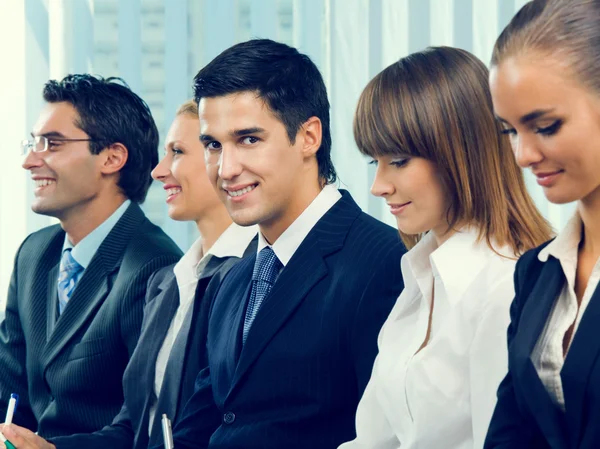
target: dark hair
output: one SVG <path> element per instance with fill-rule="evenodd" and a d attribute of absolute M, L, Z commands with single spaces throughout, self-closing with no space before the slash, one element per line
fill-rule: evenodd
<path fill-rule="evenodd" d="M 119 174 L 118 186 L 130 200 L 140 203 L 144 201 L 152 180 L 150 172 L 158 163 L 158 147 L 159 137 L 157 128 L 148 106 L 141 98 L 132 91 L 122 79 L 113 77 L 107 78 L 85 74 L 70 74 L 60 81 L 51 80 L 46 83 L 43 90 L 44 100 L 49 103 L 68 102 L 77 110 L 79 118 L 75 125 L 84 131 L 94 141 L 88 143 L 91 154 L 98 154 L 112 144 L 119 143 L 128 149 L 128 159 Z"/>
<path fill-rule="evenodd" d="M 319 176 L 328 184 L 336 181 L 336 173 L 331 158 L 331 143 L 329 105 L 325 84 L 319 70 L 309 57 L 298 52 L 298 50 L 287 45 L 266 39 L 255 39 L 235 45 L 224 51 L 198 72 L 194 79 L 194 99 L 198 104 L 202 98 L 218 97 L 241 92 L 256 92 L 274 114 L 285 126 L 290 141 L 292 145 L 300 128 L 309 118 L 314 116 L 320 119 L 322 126 L 322 143 L 316 155 L 319 169 Z"/>
<path fill-rule="evenodd" d="M 503 135 L 493 113 L 492 101 L 488 85 L 488 70 L 482 62 L 466 51 L 448 47 L 432 47 L 403 58 L 385 69 L 370 81 L 360 97 L 354 121 L 354 135 L 359 151 L 373 157 L 388 155 L 421 157 L 435 164 L 449 201 L 447 213 L 449 229 L 457 225 L 472 225 L 478 228 L 480 237 L 485 239 L 493 251 L 493 243 L 503 246 L 508 244 L 517 255 L 550 239 L 550 227 L 535 206 L 525 186 L 523 175 L 515 160 L 507 136 Z M 408 248 L 414 246 L 421 236 L 400 234 Z"/>
<path fill-rule="evenodd" d="M 600 70 L 600 0 L 534 0 L 525 4 L 501 33 L 495 44 L 492 56 L 491 65 L 495 66 L 508 57 L 537 54 L 542 57 L 548 56 L 565 62 L 571 73 L 586 86 L 600 93 L 600 78 L 598 74 Z"/>

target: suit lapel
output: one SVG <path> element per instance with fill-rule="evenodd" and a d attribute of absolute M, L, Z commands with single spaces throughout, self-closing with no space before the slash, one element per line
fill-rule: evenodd
<path fill-rule="evenodd" d="M 571 431 L 571 447 L 578 447 L 582 429 L 586 421 L 583 415 L 585 409 L 584 404 L 586 397 L 585 393 L 593 367 L 597 362 L 600 351 L 600 338 L 598 338 L 598 323 L 600 323 L 600 286 L 597 286 L 584 312 L 568 353 L 561 374 L 567 412 L 569 416 L 568 424 L 576 426 Z"/>
<path fill-rule="evenodd" d="M 81 279 L 78 283 L 67 306 L 58 319 L 47 344 L 43 364 L 47 366 L 57 355 L 70 339 L 80 328 L 85 322 L 91 314 L 95 313 L 107 295 L 109 290 L 109 273 L 100 268 L 102 264 L 96 257 L 85 271 Z"/>
<path fill-rule="evenodd" d="M 243 376 L 279 330 L 300 305 L 314 286 L 327 275 L 328 271 L 324 259 L 325 257 L 341 248 L 351 225 L 361 211 L 347 192 L 342 192 L 342 197 L 321 219 L 309 233 L 280 274 L 269 295 L 264 301 L 257 315 L 241 352 L 230 394 Z M 243 326 L 243 312 L 239 318 L 238 325 Z M 246 296 L 244 303 L 248 300 Z"/>
<path fill-rule="evenodd" d="M 529 403 L 530 410 L 535 410 L 535 418 L 546 436 L 549 436 L 551 440 L 559 440 L 565 443 L 564 413 L 554 404 L 539 377 L 531 359 L 531 355 L 550 315 L 553 305 L 566 281 L 559 261 L 553 257 L 549 257 L 543 268 L 535 285 L 521 313 L 520 322 L 528 324 L 520 326 L 514 339 L 512 345 L 516 355 L 518 376 L 525 380 L 520 384 L 527 385 L 527 390 L 523 396 Z"/>
<path fill-rule="evenodd" d="M 57 287 L 60 265 L 60 263 L 53 267 L 48 271 L 47 288 L 46 313 L 47 311 L 47 329 L 46 342 L 48 342 L 54 330 L 58 315 L 58 296 Z"/>
<path fill-rule="evenodd" d="M 41 272 L 47 272 L 47 287 L 45 291 L 46 298 L 36 298 L 35 303 L 46 303 L 46 343 L 50 338 L 50 336 L 53 331 L 57 319 L 58 311 L 58 297 L 57 288 L 60 264 L 61 252 L 64 242 L 65 234 L 63 230 L 57 226 L 57 232 L 51 239 L 48 246 L 43 254 L 41 259 L 45 265 Z"/>
<path fill-rule="evenodd" d="M 175 276 L 171 273 L 159 287 L 160 291 L 154 300 L 155 306 L 148 310 L 148 314 L 147 318 L 148 326 L 145 326 L 144 332 L 139 341 L 143 349 L 144 358 L 148 360 L 156 360 L 163 344 L 172 321 L 175 315 L 180 302 L 178 287 Z M 155 364 L 150 364 L 147 377 L 148 390 L 148 394 L 153 393 L 154 389 L 155 375 Z"/>
<path fill-rule="evenodd" d="M 196 287 L 196 292 L 195 299 L 185 317 L 181 327 L 177 335 L 168 359 L 166 370 L 158 401 L 158 410 L 168 415 L 170 419 L 174 420 L 178 409 L 179 394 L 185 370 L 188 353 L 188 348 L 190 344 L 191 331 L 196 317 L 202 308 L 200 302 L 202 302 L 203 293 L 211 277 L 218 265 L 209 263 L 215 258 L 211 258 Z M 177 310 L 174 310 L 168 322 L 169 326 Z M 209 265 L 213 265 L 208 273 Z M 165 336 L 161 340 L 161 347 Z M 205 332 L 205 327 L 202 327 L 202 331 Z"/>
<path fill-rule="evenodd" d="M 147 361 L 156 361 L 159 352 L 173 317 L 179 304 L 179 295 L 175 276 L 171 270 L 163 279 L 157 289 L 155 297 L 147 305 L 145 309 L 144 327 L 137 347 L 124 380 L 132 381 L 126 386 L 135 392 L 140 390 L 140 394 L 133 394 L 127 395 L 130 402 L 127 406 L 132 410 L 140 410 L 141 412 L 136 431 L 135 448 L 148 447 L 148 433 L 150 408 L 155 404 L 154 384 L 156 364 Z M 128 370 L 138 366 L 142 369 L 135 372 L 135 378 Z M 160 422 L 160 418 L 156 416 L 154 420 Z"/>
<path fill-rule="evenodd" d="M 100 307 L 112 287 L 114 277 L 119 268 L 127 243 L 135 231 L 146 218 L 137 204 L 132 203 L 102 243 L 80 279 L 66 308 L 59 317 L 47 343 L 42 361 L 45 370 L 81 327 Z M 53 295 L 57 296 L 55 283 Z"/>

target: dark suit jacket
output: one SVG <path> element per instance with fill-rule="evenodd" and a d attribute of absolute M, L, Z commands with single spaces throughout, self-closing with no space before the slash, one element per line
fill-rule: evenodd
<path fill-rule="evenodd" d="M 549 316 L 554 303 L 566 281 L 558 260 L 551 256 L 545 263 L 539 261 L 538 254 L 544 246 L 526 253 L 517 263 L 515 278 L 516 297 L 511 307 L 511 323 L 508 331 L 509 373 L 499 387 L 497 404 L 490 426 L 485 445 L 485 449 L 600 449 L 600 343 L 600 287 L 596 288 L 573 339 L 561 373 L 565 400 L 566 413 L 554 404 L 536 372 L 530 356 Z"/>
<path fill-rule="evenodd" d="M 256 255 L 244 260 L 231 270 L 220 285 L 211 284 L 207 293 L 215 296 L 210 318 L 208 336 L 208 366 L 199 375 L 194 393 L 175 428 L 175 448 L 251 449 L 255 448 L 300 449 L 332 449 L 355 436 L 355 412 L 360 398 L 369 379 L 376 354 L 378 333 L 403 287 L 400 269 L 400 259 L 405 250 L 396 230 L 363 213 L 346 191 L 343 196 L 321 219 L 304 240 L 279 276 L 270 294 L 264 301 L 242 348 L 241 333 Z"/>
<path fill-rule="evenodd" d="M 105 449 L 140 449 L 148 447 L 149 410 L 155 397 L 154 388 L 156 360 L 179 304 L 179 291 L 172 264 L 156 272 L 149 280 L 141 336 L 123 378 L 123 384 L 125 400 L 121 411 L 110 426 L 91 434 L 79 434 L 51 439 L 58 449 Z M 167 388 L 163 388 L 159 397 L 150 442 L 162 442 L 161 416 L 164 412 L 174 422 L 179 417 L 179 413 L 193 392 L 194 382 L 198 372 L 206 365 L 206 337 L 210 302 L 204 300 L 204 293 L 209 282 L 214 279 L 218 282 L 241 259 L 236 257 L 218 258 L 212 256 L 202 273 L 196 289 L 196 299 L 179 332 L 168 363 L 164 382 L 174 382 Z M 256 253 L 256 238 L 245 251 L 244 257 Z"/>
<path fill-rule="evenodd" d="M 57 278 L 65 234 L 59 225 L 50 226 L 28 236 L 18 251 L 9 288 L 5 318 L 0 325 L 0 415 L 4 414 L 11 393 L 18 393 L 21 399 L 13 422 L 36 431 L 43 437 L 95 431 L 110 423 L 123 403 L 122 375 L 139 337 L 147 280 L 154 271 L 179 259 L 181 252 L 169 238 L 146 218 L 138 205 L 132 203 L 102 243 L 76 286 L 68 305 L 59 317 L 57 311 Z"/>

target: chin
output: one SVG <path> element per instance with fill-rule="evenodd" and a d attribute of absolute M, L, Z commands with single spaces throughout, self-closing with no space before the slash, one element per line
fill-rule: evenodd
<path fill-rule="evenodd" d="M 245 227 L 263 223 L 267 220 L 266 214 L 261 214 L 260 211 L 252 210 L 255 208 L 246 208 L 239 210 L 228 210 L 229 214 L 231 218 L 237 225 Z"/>
<path fill-rule="evenodd" d="M 427 229 L 423 230 L 423 227 L 417 225 L 417 226 L 402 220 L 398 218 L 397 221 L 397 227 L 400 232 L 407 235 L 416 235 L 421 234 L 427 231 Z"/>
<path fill-rule="evenodd" d="M 544 189 L 544 195 L 548 201 L 554 204 L 565 204 L 569 203 L 583 199 L 583 196 L 579 195 L 575 195 L 571 193 L 558 190 L 554 191 L 551 187 L 550 189 Z"/>
<path fill-rule="evenodd" d="M 32 211 L 37 214 L 49 216 L 53 217 L 57 217 L 60 215 L 60 211 L 57 211 L 56 208 L 51 207 L 50 205 L 46 205 L 42 202 L 34 201 L 31 207 Z"/>

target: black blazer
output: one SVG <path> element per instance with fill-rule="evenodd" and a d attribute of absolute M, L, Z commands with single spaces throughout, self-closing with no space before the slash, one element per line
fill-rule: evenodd
<path fill-rule="evenodd" d="M 201 372 L 196 382 L 196 390 L 184 410 L 182 419 L 175 425 L 175 444 L 176 448 L 263 449 L 332 449 L 355 437 L 355 410 L 370 376 L 377 349 L 377 335 L 403 287 L 400 269 L 400 258 L 405 251 L 397 231 L 362 212 L 346 191 L 343 197 L 327 212 L 310 232 L 281 273 L 270 294 L 264 301 L 243 347 L 241 339 L 245 310 L 250 291 L 251 278 L 256 256 L 243 260 L 231 270 L 220 285 L 210 284 L 206 294 L 216 295 L 211 312 L 208 335 L 208 367 Z"/>
<path fill-rule="evenodd" d="M 154 388 L 156 360 L 179 304 L 179 290 L 173 270 L 174 264 L 156 272 L 149 280 L 141 336 L 123 377 L 124 401 L 123 407 L 111 425 L 91 434 L 79 434 L 51 439 L 58 449 L 105 449 L 139 449 L 148 447 L 149 411 L 155 396 Z M 202 367 L 206 365 L 206 338 L 210 301 L 204 301 L 204 293 L 210 280 L 215 278 L 218 282 L 241 259 L 236 257 L 219 258 L 212 257 L 204 269 L 196 288 L 196 299 L 179 332 L 169 358 L 164 382 L 171 382 L 168 388 L 163 388 L 159 397 L 150 439 L 155 444 L 162 442 L 161 416 L 164 412 L 174 422 L 193 391 L 195 378 Z M 256 253 L 257 239 L 254 239 L 245 252 L 244 256 Z"/>
<path fill-rule="evenodd" d="M 64 312 L 58 317 L 57 278 L 65 234 L 59 225 L 50 226 L 28 236 L 18 251 L 9 288 L 5 318 L 0 325 L 0 415 L 4 415 L 11 392 L 18 393 L 21 399 L 13 422 L 35 431 L 44 437 L 95 431 L 110 423 L 123 403 L 122 375 L 139 337 L 147 280 L 154 271 L 179 259 L 182 252 L 163 232 L 146 218 L 138 205 L 133 202 L 99 247 L 79 282 Z"/>
<path fill-rule="evenodd" d="M 600 287 L 596 288 L 573 339 L 561 372 L 565 401 L 566 413 L 554 404 L 538 376 L 530 357 L 552 309 L 554 303 L 566 281 L 558 260 L 551 256 L 545 263 L 539 261 L 538 254 L 546 244 L 523 255 L 517 264 L 515 276 L 516 297 L 511 307 L 511 322 L 508 332 L 509 372 L 498 389 L 498 402 L 490 426 L 485 445 L 485 449 L 600 449 L 600 303 Z"/>

